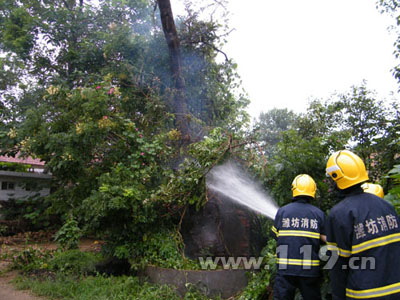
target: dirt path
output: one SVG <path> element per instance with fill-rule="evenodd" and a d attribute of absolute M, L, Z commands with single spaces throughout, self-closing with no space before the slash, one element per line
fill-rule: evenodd
<path fill-rule="evenodd" d="M 10 282 L 17 274 L 16 272 L 8 272 L 0 277 L 0 300 L 45 300 L 45 298 L 35 296 L 28 291 L 24 291 L 16 290 Z M 4 262 L 0 262 L 0 271 L 5 270 L 7 267 L 8 263 Z"/>
<path fill-rule="evenodd" d="M 0 300 L 46 300 L 47 298 L 35 296 L 29 291 L 25 290 L 16 290 L 10 281 L 19 274 L 15 271 L 8 272 L 3 274 L 2 272 L 6 270 L 9 262 L 0 260 Z M 100 246 L 93 240 L 83 239 L 80 243 L 80 251 L 90 251 L 94 250 Z M 57 245 L 51 241 L 47 243 L 43 243 L 37 244 L 41 247 L 48 249 L 56 249 Z M 17 249 L 21 250 L 32 245 L 23 244 L 17 245 L 19 244 L 11 246 L 9 250 Z"/>

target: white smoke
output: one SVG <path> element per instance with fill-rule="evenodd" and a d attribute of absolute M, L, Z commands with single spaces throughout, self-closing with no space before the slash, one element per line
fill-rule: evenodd
<path fill-rule="evenodd" d="M 272 198 L 262 189 L 261 185 L 251 180 L 247 174 L 241 170 L 232 162 L 228 162 L 224 164 L 213 168 L 208 175 L 206 180 L 208 188 L 224 195 L 234 201 L 249 208 L 266 216 L 271 219 L 274 219 L 278 208 L 278 206 Z"/>

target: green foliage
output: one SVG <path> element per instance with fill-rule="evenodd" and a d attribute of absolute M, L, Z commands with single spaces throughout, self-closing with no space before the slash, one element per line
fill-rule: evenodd
<path fill-rule="evenodd" d="M 132 265 L 133 268 L 141 268 L 149 264 L 167 268 L 180 269 L 199 269 L 199 266 L 197 262 L 184 257 L 183 252 L 183 245 L 180 234 L 177 232 L 170 232 L 163 230 L 150 235 L 143 235 L 143 242 L 135 245 L 130 254 L 134 257 L 137 255 L 142 256 L 139 260 L 137 256 L 134 260 L 140 262 Z"/>
<path fill-rule="evenodd" d="M 325 176 L 325 170 L 326 158 L 330 151 L 343 148 L 350 135 L 345 131 L 337 130 L 340 113 L 341 105 L 337 103 L 333 104 L 323 104 L 315 100 L 310 105 L 306 114 L 298 115 L 286 110 L 276 110 L 260 115 L 260 119 L 256 125 L 257 134 L 260 138 L 260 146 L 267 159 L 263 181 L 265 186 L 280 206 L 292 201 L 291 184 L 297 174 L 308 174 L 313 177 L 317 184 L 318 189 L 316 202 L 312 203 L 325 210 L 333 206 L 334 200 L 330 192 L 332 188 Z"/>
<path fill-rule="evenodd" d="M 80 299 L 84 300 L 89 299 L 162 299 L 182 299 L 176 292 L 175 288 L 164 285 L 162 286 L 151 284 L 137 277 L 104 277 L 99 275 L 91 276 L 88 274 L 95 274 L 95 265 L 101 260 L 101 256 L 88 252 L 82 252 L 78 250 L 60 251 L 52 252 L 34 248 L 30 248 L 15 254 L 11 254 L 14 268 L 24 271 L 28 275 L 17 278 L 16 283 L 17 287 L 21 289 L 30 289 L 35 293 L 41 296 L 46 296 L 52 299 Z M 187 285 L 187 290 L 184 299 L 209 299 L 193 286 Z M 31 276 L 31 274 L 41 275 L 39 277 Z"/>
<path fill-rule="evenodd" d="M 235 137 L 226 133 L 223 129 L 217 127 L 210 131 L 208 135 L 202 141 L 189 145 L 186 154 L 184 161 L 180 164 L 179 169 L 175 172 L 169 173 L 168 180 L 165 184 L 161 185 L 156 196 L 166 202 L 175 203 L 182 206 L 186 204 L 194 205 L 198 208 L 202 206 L 206 201 L 205 194 L 205 179 L 206 175 L 211 168 L 221 162 L 232 154 L 232 148 L 237 148 L 238 144 L 243 148 L 247 143 L 241 144 L 243 141 L 241 137 Z"/>
<path fill-rule="evenodd" d="M 78 225 L 78 222 L 72 217 L 70 217 L 66 222 L 59 230 L 56 234 L 55 237 L 55 241 L 60 245 L 61 249 L 66 250 L 77 249 L 79 244 L 79 241 L 82 235 L 82 232 Z"/>
<path fill-rule="evenodd" d="M 34 195 L 27 198 L 19 199 L 10 199 L 6 201 L 1 201 L 1 211 L 2 217 L 6 220 L 19 220 L 21 224 L 21 229 L 29 231 L 36 231 L 44 229 L 50 229 L 59 225 L 59 218 L 56 214 L 51 214 L 48 209 L 50 205 L 48 201 L 43 197 L 39 196 L 39 194 L 32 194 Z"/>
<path fill-rule="evenodd" d="M 157 285 L 142 281 L 137 277 L 103 277 L 99 276 L 93 277 L 91 276 L 77 280 L 72 277 L 64 277 L 62 276 L 55 279 L 47 279 L 39 281 L 28 277 L 19 278 L 15 281 L 18 289 L 30 289 L 36 294 L 40 296 L 45 296 L 51 299 L 90 300 L 94 299 L 103 300 L 116 300 L 121 299 L 144 300 L 164 299 L 165 300 L 176 300 L 183 299 L 177 293 L 174 288 L 166 285 Z M 183 298 L 184 299 L 208 300 L 209 298 L 203 295 L 194 289 L 190 289 Z"/>
<path fill-rule="evenodd" d="M 286 109 L 273 109 L 269 111 L 261 113 L 254 127 L 254 131 L 255 131 L 257 135 L 257 140 L 261 141 L 264 152 L 267 157 L 271 157 L 276 151 L 276 146 L 278 142 L 282 140 L 282 133 L 288 130 L 293 128 L 299 116 L 293 112 Z"/>
<path fill-rule="evenodd" d="M 122 95 L 116 87 L 105 82 L 89 88 L 79 88 L 70 92 L 60 87 L 53 86 L 48 89 L 45 101 L 39 109 L 29 111 L 27 120 L 18 133 L 22 136 L 27 136 L 20 144 L 26 152 L 35 152 L 44 160 L 56 179 L 56 191 L 49 198 L 52 204 L 52 213 L 64 213 L 72 210 L 75 215 L 82 215 L 81 208 L 82 201 L 90 195 L 92 191 L 98 189 L 102 173 L 105 177 L 112 169 L 118 172 L 118 167 L 124 168 L 129 165 L 131 170 L 147 169 L 141 175 L 155 171 L 164 154 L 168 154 L 168 148 L 162 135 L 156 136 L 154 132 L 146 134 L 129 118 L 123 107 L 124 103 L 121 99 Z M 136 178 L 140 178 L 139 186 L 144 184 L 143 177 L 137 174 Z M 63 113 L 61 118 L 59 111 L 63 107 Z"/>
<path fill-rule="evenodd" d="M 393 32 L 397 35 L 396 40 L 394 44 L 394 54 L 397 60 L 398 58 L 399 60 L 400 52 L 400 35 L 398 29 L 399 24 L 400 26 L 400 18 L 399 14 L 400 2 L 397 0 L 380 0 L 376 2 L 378 3 L 377 7 L 381 10 L 381 13 L 385 13 L 389 15 L 393 18 Z M 393 75 L 398 82 L 400 81 L 400 66 L 398 63 L 393 69 Z"/>
<path fill-rule="evenodd" d="M 92 274 L 96 272 L 95 268 L 96 264 L 100 262 L 101 258 L 99 255 L 88 252 L 83 252 L 77 249 L 75 250 L 70 250 L 66 251 L 56 252 L 53 258 L 48 261 L 48 269 L 55 272 L 60 273 L 64 275 L 72 275 L 79 276 L 83 275 Z"/>
<path fill-rule="evenodd" d="M 0 171 L 5 171 L 24 172 L 28 172 L 28 171 L 31 167 L 31 165 L 22 164 L 18 163 L 6 162 L 0 162 Z"/>
<path fill-rule="evenodd" d="M 99 5 L 92 5 L 86 2 L 70 4 L 64 1 L 55 1 L 48 3 L 33 1 L 13 2 L 1 0 L 0 8 L 0 31 L 7 35 L 0 47 L 7 55 L 7 59 L 0 61 L 5 65 L 3 69 L 8 73 L 6 85 L 18 86 L 18 90 L 7 90 L 3 100 L 8 103 L 13 113 L 25 119 L 27 108 L 37 108 L 43 101 L 44 91 L 52 86 L 70 89 L 89 86 L 109 74 L 114 86 L 119 87 L 123 95 L 125 111 L 130 113 L 129 118 L 137 122 L 138 118 L 148 126 L 154 128 L 166 127 L 162 122 L 169 118 L 172 109 L 171 100 L 175 92 L 171 87 L 169 56 L 168 49 L 158 20 L 154 20 L 153 3 L 146 0 L 124 1 L 120 3 L 110 0 L 100 1 Z M 240 124 L 248 118 L 243 109 L 249 102 L 243 95 L 236 96 L 235 91 L 238 87 L 238 76 L 235 70 L 236 66 L 230 59 L 220 63 L 215 60 L 224 41 L 225 29 L 215 21 L 200 20 L 197 13 L 193 12 L 180 22 L 181 51 L 183 56 L 183 70 L 187 90 L 185 91 L 192 120 L 194 133 L 202 129 L 196 124 L 225 126 L 233 123 Z M 161 99 L 155 99 L 148 90 L 153 90 Z M 24 29 L 15 30 L 15 24 Z"/>
<path fill-rule="evenodd" d="M 5 235 L 8 231 L 8 226 L 4 224 L 0 224 L 0 236 L 5 236 Z"/>
<path fill-rule="evenodd" d="M 48 269 L 48 262 L 53 256 L 53 252 L 44 249 L 33 247 L 28 247 L 28 248 L 14 254 L 11 254 L 11 268 L 19 270 L 23 272 L 30 272 L 34 270 Z"/>
<path fill-rule="evenodd" d="M 29 13 L 22 7 L 17 7 L 17 8 L 7 11 L 8 15 L 6 19 L 3 19 L 1 23 L 0 23 L 3 30 L 1 35 L 2 47 L 7 50 L 15 52 L 23 58 L 25 59 L 29 57 L 28 56 L 34 44 L 35 36 L 32 34 L 35 27 L 35 21 Z"/>
<path fill-rule="evenodd" d="M 240 140 L 232 140 L 232 136 L 227 136 L 221 129 L 217 128 L 211 132 L 203 141 L 191 144 L 188 148 L 186 157 L 177 170 L 172 169 L 174 165 L 163 165 L 160 161 L 171 159 L 167 154 L 172 152 L 165 148 L 166 143 L 154 137 L 151 142 L 142 142 L 155 151 L 147 151 L 145 155 L 138 155 L 129 160 L 129 164 L 116 164 L 109 173 L 103 174 L 99 179 L 100 186 L 98 190 L 93 192 L 91 196 L 84 200 L 83 204 L 87 229 L 96 231 L 107 240 L 107 252 L 112 256 L 131 259 L 134 263 L 147 262 L 167 265 L 171 267 L 182 267 L 189 262 L 181 257 L 182 242 L 178 233 L 181 218 L 188 204 L 200 208 L 206 201 L 205 177 L 209 169 L 228 156 L 231 149 Z M 171 131 L 167 136 L 173 138 L 175 132 Z M 160 158 L 160 151 L 164 151 Z M 172 160 L 173 164 L 177 162 Z"/>
<path fill-rule="evenodd" d="M 258 133 L 261 138 L 261 148 L 268 158 L 267 163 L 267 171 L 264 183 L 279 204 L 283 205 L 291 200 L 290 184 L 295 176 L 302 173 L 310 174 L 317 183 L 317 200 L 313 203 L 327 212 L 336 202 L 332 182 L 325 177 L 325 168 L 328 155 L 334 151 L 342 149 L 349 149 L 360 155 L 365 163 L 372 181 L 381 183 L 387 191 L 393 182 L 384 177 L 398 160 L 399 144 L 395 142 L 399 139 L 398 121 L 399 110 L 397 104 L 388 105 L 384 102 L 376 99 L 376 95 L 367 89 L 365 83 L 358 87 L 352 87 L 349 92 L 334 96 L 323 103 L 317 99 L 310 103 L 307 113 L 294 117 L 284 111 L 273 111 L 268 114 L 261 115 L 258 124 Z M 291 129 L 282 130 L 282 124 L 287 127 Z M 269 139 L 275 136 L 274 143 Z M 274 119 L 278 118 L 279 122 Z"/>
<path fill-rule="evenodd" d="M 86 229 L 97 232 L 109 242 L 116 252 L 111 254 L 120 257 L 131 258 L 130 252 L 122 249 L 129 249 L 133 247 L 133 243 L 141 241 L 143 235 L 159 226 L 168 226 L 169 218 L 167 207 L 163 206 L 162 202 L 154 196 L 166 174 L 171 172 L 162 162 L 170 152 L 162 136 L 153 136 L 152 140 L 146 138 L 134 128 L 132 132 L 125 132 L 127 137 L 137 143 L 136 149 L 130 148 L 132 154 L 125 157 L 126 163 L 117 163 L 109 171 L 98 177 L 99 186 L 98 190 L 93 190 L 91 195 L 83 201 L 82 212 L 85 218 Z"/>
<path fill-rule="evenodd" d="M 75 250 L 59 251 L 49 250 L 35 246 L 31 246 L 27 248 L 19 251 L 14 251 L 6 254 L 2 259 L 11 259 L 11 268 L 19 270 L 25 273 L 40 273 L 40 271 L 52 272 L 62 276 L 69 275 L 78 277 L 96 273 L 95 266 L 101 259 L 101 255 L 88 252 L 82 252 L 76 248 Z"/>
<path fill-rule="evenodd" d="M 223 42 L 217 22 L 200 20 L 194 11 L 179 24 L 183 59 L 183 68 L 189 104 L 191 130 L 200 136 L 207 135 L 203 140 L 180 149 L 182 136 L 174 127 L 174 117 L 171 102 L 175 92 L 171 87 L 168 52 L 160 27 L 152 17 L 150 1 L 101 1 L 97 7 L 75 1 L 20 1 L 0 0 L 0 48 L 6 55 L 0 59 L 2 89 L 0 135 L 2 152 L 33 154 L 45 161 L 55 179 L 55 191 L 40 206 L 23 212 L 25 217 L 42 223 L 42 216 L 51 213 L 77 216 L 76 221 L 68 221 L 59 232 L 59 241 L 66 247 L 75 244 L 81 228 L 87 232 L 95 232 L 107 241 L 105 254 L 129 259 L 136 267 L 149 263 L 174 268 L 192 268 L 196 267 L 182 256 L 182 243 L 179 233 L 182 217 L 189 204 L 199 208 L 205 203 L 205 176 L 212 167 L 232 156 L 242 161 L 259 177 L 279 204 L 283 205 L 291 199 L 290 184 L 298 173 L 308 173 L 317 181 L 318 193 L 316 205 L 327 211 L 334 203 L 331 187 L 325 178 L 325 162 L 330 152 L 344 148 L 351 142 L 370 168 L 373 164 L 368 154 L 374 153 L 379 167 L 372 174 L 374 179 L 382 178 L 394 165 L 399 144 L 393 143 L 398 135 L 398 109 L 394 104 L 389 113 L 363 85 L 333 101 L 322 103 L 314 100 L 306 114 L 299 115 L 286 111 L 275 111 L 265 114 L 259 125 L 259 147 L 245 139 L 238 129 L 247 119 L 243 109 L 248 101 L 244 95 L 235 96 L 239 85 L 235 63 L 227 57 L 224 62 L 217 62 L 216 57 Z M 73 281 L 49 283 L 48 293 L 54 297 L 61 297 L 61 290 L 70 298 L 87 292 L 91 299 L 101 299 L 106 292 L 92 290 L 102 283 L 122 299 L 128 298 L 108 281 L 100 278 L 89 278 L 81 285 Z M 121 279 L 120 285 L 135 296 L 172 299 L 177 296 L 169 288 L 138 290 L 136 281 Z M 269 272 L 262 271 L 252 279 L 247 295 L 251 298 L 261 295 L 264 281 L 270 281 Z M 61 261 L 73 261 L 74 254 L 65 254 Z M 207 126 L 221 126 L 211 131 Z M 66 269 L 61 262 L 57 270 Z"/>
<path fill-rule="evenodd" d="M 286 204 L 292 200 L 291 184 L 294 178 L 299 174 L 307 174 L 314 178 L 317 184 L 318 188 L 317 200 L 314 204 L 323 209 L 326 209 L 332 206 L 332 198 L 328 195 L 329 186 L 325 175 L 326 157 L 329 152 L 329 147 L 324 138 L 317 137 L 313 137 L 309 139 L 305 137 L 293 130 L 290 130 L 283 133 L 281 142 L 277 146 L 277 153 L 268 163 L 268 174 L 265 179 L 266 185 L 280 206 Z"/>
<path fill-rule="evenodd" d="M 272 292 L 272 288 L 273 280 L 275 276 L 276 272 L 276 259 L 275 255 L 276 247 L 276 240 L 271 239 L 261 252 L 261 254 L 264 258 L 261 266 L 261 270 L 256 272 L 248 272 L 248 284 L 238 298 L 240 300 L 256 300 L 267 299 Z"/>
<path fill-rule="evenodd" d="M 351 92 L 342 96 L 345 109 L 342 111 L 346 117 L 344 121 L 345 128 L 350 132 L 352 138 L 350 142 L 355 143 L 354 150 L 363 160 L 369 173 L 371 181 L 380 181 L 382 177 L 388 173 L 393 165 L 396 161 L 396 155 L 400 150 L 399 145 L 393 142 L 399 139 L 399 133 L 398 129 L 399 123 L 399 115 L 400 111 L 397 103 L 393 103 L 389 106 L 382 101 L 377 99 L 375 94 L 363 85 L 359 87 L 353 87 Z"/>
<path fill-rule="evenodd" d="M 386 194 L 384 199 L 387 200 L 393 204 L 397 212 L 400 213 L 400 165 L 395 165 L 393 169 L 389 172 L 390 177 L 393 181 L 393 185 L 392 189 L 390 189 L 388 194 L 387 195 Z"/>
<path fill-rule="evenodd" d="M 67 216 L 72 212 L 82 230 L 97 233 L 108 241 L 110 255 L 131 258 L 132 249 L 142 242 L 145 235 L 154 235 L 157 228 L 163 227 L 176 232 L 180 219 L 180 215 L 187 205 L 201 206 L 205 201 L 204 175 L 227 149 L 218 147 L 228 143 L 228 136 L 208 139 L 204 144 L 199 144 L 180 150 L 182 136 L 174 127 L 175 119 L 172 102 L 175 91 L 171 86 L 169 54 L 163 33 L 154 16 L 151 1 L 139 0 L 117 2 L 109 0 L 100 1 L 98 6 L 85 1 L 16 1 L 1 0 L 0 5 L 0 26 L 6 39 L 0 41 L 0 49 L 6 53 L 0 64 L 7 74 L 3 87 L 5 91 L 1 99 L 1 115 L 7 117 L 7 122 L 1 123 L 0 134 L 3 151 L 9 153 L 17 151 L 43 159 L 54 178 L 54 192 L 45 199 L 46 213 Z M 190 120 L 192 132 L 201 136 L 209 130 L 206 126 L 219 125 L 223 128 L 237 128 L 247 120 L 243 109 L 249 101 L 242 95 L 237 96 L 238 80 L 235 63 L 228 59 L 224 62 L 217 62 L 218 49 L 224 43 L 220 25 L 214 21 L 199 20 L 195 12 L 180 21 L 180 36 L 182 40 L 183 68 L 189 102 Z M 65 243 L 70 239 L 64 226 L 59 233 Z M 40 218 L 42 210 L 29 212 L 29 218 Z M 12 32 L 16 25 L 20 31 Z"/>

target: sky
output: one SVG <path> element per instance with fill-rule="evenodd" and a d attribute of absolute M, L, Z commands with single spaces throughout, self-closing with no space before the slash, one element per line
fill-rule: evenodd
<path fill-rule="evenodd" d="M 265 112 L 273 108 L 287 108 L 296 112 L 305 112 L 310 99 L 326 99 L 335 92 L 342 93 L 349 91 L 351 87 L 359 85 L 366 79 L 368 89 L 376 91 L 380 99 L 392 99 L 398 96 L 397 91 L 400 86 L 392 75 L 392 70 L 397 64 L 393 54 L 395 37 L 388 29 L 395 21 L 388 16 L 380 14 L 376 7 L 376 0 L 287 0 L 283 1 L 271 0 L 228 0 L 228 9 L 231 14 L 229 26 L 235 29 L 228 38 L 228 42 L 223 50 L 238 63 L 238 72 L 251 102 L 248 111 L 253 119 L 258 117 L 261 110 Z M 172 9 L 180 14 L 180 0 L 172 0 Z"/>

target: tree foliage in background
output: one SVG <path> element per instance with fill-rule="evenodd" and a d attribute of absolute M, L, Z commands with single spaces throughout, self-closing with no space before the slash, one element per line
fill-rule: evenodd
<path fill-rule="evenodd" d="M 310 103 L 306 113 L 298 114 L 285 110 L 276 109 L 261 114 L 255 125 L 256 133 L 256 138 L 260 146 L 258 155 L 265 154 L 266 160 L 265 168 L 256 168 L 252 168 L 263 180 L 264 185 L 280 207 L 292 201 L 291 183 L 298 174 L 306 173 L 313 177 L 317 185 L 316 199 L 311 202 L 327 213 L 341 198 L 337 197 L 333 181 L 327 178 L 325 174 L 326 163 L 330 154 L 341 149 L 348 149 L 360 155 L 364 160 L 370 175 L 370 180 L 383 185 L 386 193 L 385 199 L 393 203 L 398 212 L 400 208 L 399 185 L 399 125 L 399 109 L 395 102 L 389 105 L 385 102 L 377 99 L 375 94 L 367 89 L 365 82 L 362 86 L 352 88 L 346 93 L 334 95 L 325 101 L 315 100 Z M 268 293 L 266 287 L 273 279 L 269 271 L 267 275 L 262 271 L 258 273 L 253 273 L 248 286 L 244 291 L 241 297 L 245 299 L 264 299 Z M 327 277 L 322 290 L 326 295 L 329 281 Z M 274 249 L 269 249 L 269 253 L 274 253 Z"/>
<path fill-rule="evenodd" d="M 380 0 L 376 3 L 378 8 L 383 14 L 387 14 L 394 19 L 394 24 L 390 28 L 391 32 L 397 37 L 394 43 L 394 54 L 397 60 L 400 58 L 400 29 L 399 31 L 400 23 L 400 1 L 396 0 Z M 400 63 L 393 67 L 393 75 L 396 80 L 400 83 Z"/>
<path fill-rule="evenodd" d="M 331 152 L 345 148 L 353 150 L 363 158 L 371 175 L 371 180 L 384 184 L 386 192 L 395 187 L 396 181 L 384 177 L 399 160 L 399 110 L 396 104 L 388 107 L 363 85 L 353 88 L 347 93 L 336 95 L 324 102 L 315 99 L 303 115 L 286 110 L 273 110 L 262 114 L 255 127 L 256 134 L 248 139 L 239 128 L 248 120 L 243 110 L 247 103 L 246 97 L 236 93 L 240 86 L 235 64 L 221 49 L 226 32 L 220 23 L 200 19 L 200 13 L 188 8 L 188 15 L 176 21 L 180 42 L 190 128 L 199 139 L 206 135 L 205 139 L 189 146 L 184 154 L 179 147 L 183 135 L 175 126 L 174 98 L 176 91 L 171 75 L 168 51 L 159 17 L 153 10 L 152 3 L 144 0 L 115 1 L 105 0 L 96 5 L 88 1 L 0 0 L 0 57 L 1 77 L 0 136 L 2 153 L 14 154 L 18 151 L 41 158 L 55 177 L 55 191 L 48 199 L 51 204 L 50 211 L 67 216 L 71 214 L 88 230 L 100 233 L 109 240 L 113 254 L 126 258 L 131 252 L 140 257 L 147 248 L 134 247 L 149 240 L 166 240 L 174 236 L 179 245 L 179 236 L 172 233 L 179 225 L 182 212 L 188 204 L 200 207 L 204 202 L 205 176 L 209 169 L 230 155 L 238 156 L 262 179 L 266 187 L 281 206 L 291 199 L 290 185 L 296 174 L 309 173 L 316 181 L 319 189 L 316 204 L 327 211 L 334 203 L 331 184 L 325 177 L 325 162 Z M 156 229 L 161 227 L 167 228 L 160 236 Z"/>
<path fill-rule="evenodd" d="M 262 141 L 262 146 L 264 153 L 267 157 L 271 157 L 277 151 L 276 147 L 282 136 L 282 133 L 289 130 L 289 129 L 293 129 L 294 126 L 298 117 L 295 113 L 286 109 L 272 109 L 268 111 L 260 113 L 259 117 L 255 125 L 254 131 L 255 133 L 256 139 Z"/>
<path fill-rule="evenodd" d="M 86 2 L 68 1 L 4 1 L 0 3 L 0 23 L 2 35 L 0 41 L 0 46 L 6 56 L 2 60 L 2 64 L 8 73 L 9 82 L 4 80 L 4 93 L 1 102 L 23 119 L 27 108 L 39 106 L 46 89 L 51 85 L 62 85 L 68 88 L 83 87 L 103 80 L 104 76 L 109 75 L 112 83 L 126 95 L 145 93 L 147 88 L 157 86 L 169 113 L 175 113 L 172 101 L 175 91 L 170 72 L 168 50 L 157 15 L 153 13 L 151 3 L 147 1 L 125 1 L 118 3 L 111 1 L 100 1 L 99 7 Z M 221 27 L 215 21 L 196 21 L 197 15 L 193 13 L 179 23 L 179 32 L 182 43 L 184 81 L 186 82 L 189 109 L 193 116 L 206 125 L 218 123 L 224 125 L 244 116 L 242 109 L 248 101 L 242 97 L 236 98 L 234 94 L 237 78 L 234 64 L 229 59 L 222 63 L 216 63 L 216 55 L 221 44 Z M 151 99 L 139 96 L 136 101 L 128 101 L 126 109 L 136 118 L 139 113 L 148 118 L 151 113 L 146 105 Z"/>
<path fill-rule="evenodd" d="M 389 192 L 385 197 L 385 199 L 391 202 L 394 206 L 395 207 L 397 212 L 400 213 L 400 165 L 398 164 L 393 167 L 393 168 L 389 173 L 390 178 L 393 179 L 393 188 L 389 190 Z"/>
<path fill-rule="evenodd" d="M 398 128 L 399 122 L 399 114 L 400 112 L 398 104 L 394 102 L 388 106 L 384 101 L 376 99 L 376 95 L 372 92 L 367 90 L 366 86 L 364 85 L 359 87 L 355 87 L 348 93 L 341 96 L 341 100 L 343 104 L 343 117 L 344 128 L 350 133 L 351 137 L 349 143 L 353 145 L 353 149 L 358 153 L 365 163 L 370 176 L 370 180 L 376 182 L 385 183 L 384 177 L 390 170 L 395 163 L 400 149 L 394 141 L 399 138 Z M 385 186 L 386 190 L 389 187 Z"/>
<path fill-rule="evenodd" d="M 307 173 L 314 178 L 318 187 L 318 200 L 315 204 L 327 211 L 336 201 L 331 182 L 325 178 L 326 160 L 332 152 L 344 149 L 350 149 L 359 155 L 365 163 L 369 173 L 371 181 L 382 184 L 387 192 L 392 186 L 392 181 L 385 176 L 399 160 L 398 154 L 400 151 L 398 143 L 399 135 L 399 109 L 396 103 L 388 104 L 381 100 L 376 99 L 375 93 L 369 91 L 365 83 L 360 86 L 351 88 L 350 92 L 334 95 L 326 101 L 315 100 L 311 102 L 306 113 L 297 115 L 292 112 L 292 116 L 285 110 L 275 110 L 261 114 L 257 124 L 263 152 L 268 154 L 268 174 L 265 178 L 265 184 L 281 206 L 291 200 L 291 183 L 296 174 Z M 273 120 L 277 115 L 280 123 Z"/>
<path fill-rule="evenodd" d="M 192 155 L 190 148 L 184 156 L 179 147 L 183 134 L 175 127 L 176 115 L 173 100 L 177 92 L 171 75 L 168 51 L 158 14 L 153 10 L 153 2 L 144 0 L 114 1 L 110 0 L 94 1 L 0 0 L 0 65 L 2 69 L 1 94 L 0 152 L 13 155 L 19 152 L 42 159 L 54 177 L 54 192 L 46 199 L 51 205 L 48 212 L 74 217 L 85 229 L 100 233 L 102 237 L 113 241 L 111 253 L 126 258 L 136 241 L 142 243 L 158 228 L 165 225 L 167 229 L 176 229 L 180 211 L 187 204 L 200 206 L 204 198 L 204 168 L 202 159 Z M 248 100 L 235 92 L 239 82 L 234 62 L 227 58 L 219 63 L 217 58 L 225 33 L 216 21 L 199 19 L 197 14 L 192 12 L 185 18 L 178 19 L 178 33 L 181 41 L 183 77 L 185 83 L 191 129 L 199 140 L 210 131 L 211 126 L 237 130 L 248 119 L 244 109 Z M 207 148 L 206 160 L 212 161 L 213 151 L 219 151 L 217 142 Z M 185 155 L 193 158 L 183 162 Z"/>
<path fill-rule="evenodd" d="M 388 106 L 363 84 L 326 101 L 316 100 L 311 102 L 306 113 L 300 114 L 277 109 L 261 114 L 253 133 L 245 135 L 242 126 L 249 120 L 243 110 L 249 101 L 239 92 L 240 82 L 236 72 L 236 65 L 221 49 L 228 30 L 214 19 L 203 20 L 204 14 L 187 6 L 187 15 L 176 20 L 187 106 L 187 121 L 196 141 L 182 150 L 180 146 L 184 133 L 176 125 L 178 111 L 174 105 L 178 91 L 170 67 L 170 57 L 159 17 L 153 6 L 155 2 L 145 0 L 99 1 L 51 0 L 0 0 L 0 152 L 13 155 L 17 152 L 41 158 L 55 177 L 54 191 L 43 205 L 48 213 L 61 214 L 67 221 L 58 233 L 58 240 L 63 246 L 75 245 L 82 231 L 94 233 L 107 242 L 104 249 L 107 254 L 129 259 L 135 268 L 150 263 L 172 268 L 193 268 L 182 254 L 184 245 L 179 231 L 185 211 L 190 205 L 200 209 L 205 202 L 205 178 L 211 168 L 232 156 L 240 161 L 262 180 L 267 190 L 281 206 L 291 201 L 291 183 L 296 174 L 307 173 L 314 178 L 318 187 L 317 199 L 313 203 L 327 212 L 336 202 L 331 182 L 325 177 L 326 160 L 331 152 L 345 148 L 353 150 L 363 158 L 373 181 L 383 184 L 389 200 L 399 209 L 399 107 L 395 104 Z M 242 296 L 247 299 L 255 299 L 262 294 L 266 295 L 265 284 L 272 279 L 270 272 L 259 272 Z M 394 1 L 381 1 L 388 10 L 397 10 L 398 4 Z M 271 242 L 265 249 L 265 256 L 272 256 L 274 246 Z M 41 211 L 30 212 L 31 217 L 40 220 Z M 399 68 L 394 69 L 395 78 L 400 79 Z M 398 40 L 396 54 L 400 50 Z"/>

